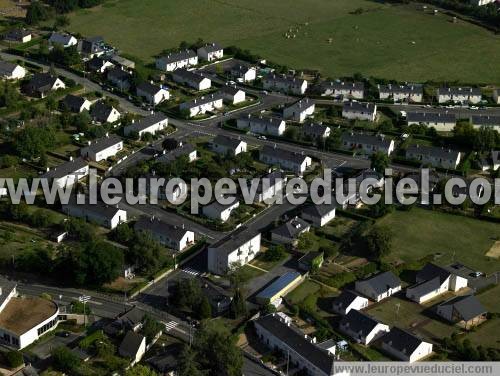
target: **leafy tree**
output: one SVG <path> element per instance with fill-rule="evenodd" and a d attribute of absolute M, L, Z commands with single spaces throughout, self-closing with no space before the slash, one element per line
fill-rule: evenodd
<path fill-rule="evenodd" d="M 49 126 L 42 127 L 28 126 L 17 133 L 14 143 L 15 148 L 19 156 L 28 159 L 38 158 L 48 150 L 54 146 L 56 141 L 54 130 Z"/>
<path fill-rule="evenodd" d="M 181 309 L 186 309 L 194 311 L 200 306 L 202 298 L 202 292 L 201 287 L 197 279 L 183 279 L 178 282 L 174 291 L 173 297 L 173 301 L 176 306 Z"/>
<path fill-rule="evenodd" d="M 128 223 L 120 223 L 114 230 L 112 234 L 113 239 L 120 243 L 124 244 L 128 244 L 134 239 L 135 233 L 134 231 Z"/>
<path fill-rule="evenodd" d="M 202 296 L 200 304 L 199 307 L 197 311 L 197 315 L 199 319 L 207 319 L 212 317 L 212 309 L 208 299 L 206 296 Z"/>
<path fill-rule="evenodd" d="M 482 152 L 489 151 L 495 148 L 496 144 L 498 143 L 499 139 L 498 133 L 493 128 L 482 126 L 476 133 L 473 142 L 473 149 Z"/>
<path fill-rule="evenodd" d="M 155 336 L 163 330 L 164 326 L 159 322 L 148 315 L 146 315 L 144 319 L 144 324 L 142 330 L 143 333 L 146 338 L 148 343 L 149 343 L 153 340 Z"/>
<path fill-rule="evenodd" d="M 378 172 L 379 173 L 384 173 L 385 169 L 389 166 L 389 158 L 387 154 L 380 152 L 378 152 L 371 155 L 371 168 Z"/>
<path fill-rule="evenodd" d="M 180 376 L 206 376 L 208 371 L 202 371 L 199 363 L 198 354 L 191 348 L 187 346 L 184 346 L 183 350 L 180 355 L 178 360 L 178 364 L 177 375 Z"/>
<path fill-rule="evenodd" d="M 120 276 L 124 262 L 123 252 L 116 247 L 106 242 L 92 242 L 87 246 L 83 255 L 82 265 L 85 269 L 86 275 L 86 283 L 92 286 L 99 286 L 113 281 Z"/>
<path fill-rule="evenodd" d="M 21 100 L 21 96 L 12 83 L 8 81 L 5 81 L 0 84 L 0 107 L 5 107 L 9 108 L 14 106 Z"/>
<path fill-rule="evenodd" d="M 244 298 L 242 290 L 238 287 L 235 292 L 233 299 L 231 303 L 230 310 L 231 315 L 233 318 L 237 318 L 245 316 L 247 314 L 247 310 L 245 298 Z"/>
<path fill-rule="evenodd" d="M 277 311 L 275 306 L 271 304 L 266 304 L 262 309 L 262 315 L 266 315 L 268 314 L 275 313 Z"/>
<path fill-rule="evenodd" d="M 284 136 L 292 140 L 297 140 L 299 136 L 299 133 L 297 127 L 291 126 L 289 126 L 284 133 Z"/>
<path fill-rule="evenodd" d="M 158 376 L 158 374 L 150 368 L 146 366 L 138 364 L 139 365 L 135 365 L 133 368 L 129 368 L 125 373 L 125 376 Z"/>
<path fill-rule="evenodd" d="M 151 232 L 141 231 L 135 237 L 133 245 L 129 249 L 127 256 L 131 264 L 137 265 L 138 269 L 144 273 L 148 273 L 153 274 L 160 268 L 160 255 L 163 248 L 152 236 Z"/>
<path fill-rule="evenodd" d="M 307 232 L 302 234 L 301 234 L 298 240 L 297 247 L 301 250 L 305 250 L 309 249 L 313 246 L 315 242 L 315 238 L 313 233 Z"/>
<path fill-rule="evenodd" d="M 370 206 L 369 208 L 370 212 L 373 217 L 378 218 L 382 217 L 387 214 L 394 211 L 394 205 L 388 204 L 385 203 L 384 199 L 380 199 L 376 204 Z"/>
<path fill-rule="evenodd" d="M 386 226 L 373 226 L 368 232 L 366 236 L 367 246 L 370 253 L 372 255 L 377 259 L 389 254 L 391 250 L 392 238 L 392 234 L 390 228 Z"/>
<path fill-rule="evenodd" d="M 285 247 L 282 245 L 272 245 L 263 255 L 263 259 L 266 261 L 273 262 L 282 260 L 285 256 L 286 254 Z"/>
<path fill-rule="evenodd" d="M 454 142 L 458 145 L 464 147 L 471 147 L 475 137 L 476 132 L 472 125 L 469 121 L 459 121 L 454 128 L 453 133 Z"/>
<path fill-rule="evenodd" d="M 63 28 L 69 26 L 70 22 L 70 20 L 68 16 L 64 15 L 59 15 L 61 16 L 57 16 L 54 23 L 54 28 L 57 29 Z"/>
<path fill-rule="evenodd" d="M 79 358 L 74 354 L 68 348 L 64 346 L 60 346 L 53 350 L 51 355 L 52 355 L 53 364 L 55 369 L 62 372 L 66 372 L 70 374 L 75 374 L 80 362 Z"/>
<path fill-rule="evenodd" d="M 65 229 L 68 233 L 70 237 L 80 240 L 82 242 L 89 242 L 93 240 L 96 235 L 94 227 L 88 223 L 87 223 L 81 219 L 75 218 L 69 218 L 69 220 L 64 223 Z"/>
<path fill-rule="evenodd" d="M 5 353 L 4 354 L 7 364 L 10 368 L 15 368 L 19 367 L 24 364 L 24 361 L 23 356 L 21 352 L 12 350 Z"/>
<path fill-rule="evenodd" d="M 25 19 L 28 25 L 34 25 L 40 22 L 48 19 L 50 14 L 47 8 L 39 1 L 32 1 L 28 7 Z"/>

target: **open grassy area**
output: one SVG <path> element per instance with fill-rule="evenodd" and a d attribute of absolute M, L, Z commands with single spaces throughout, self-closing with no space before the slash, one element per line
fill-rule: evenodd
<path fill-rule="evenodd" d="M 303 68 L 320 69 L 325 75 L 334 76 L 350 75 L 357 72 L 367 75 L 404 80 L 425 81 L 429 79 L 500 83 L 500 72 L 496 66 L 500 52 L 500 38 L 484 29 L 461 21 L 453 23 L 450 17 L 441 14 L 434 16 L 417 5 L 393 5 L 367 0 L 241 0 L 235 1 L 215 0 L 141 0 L 109 0 L 103 6 L 88 10 L 81 10 L 71 16 L 70 30 L 85 35 L 101 35 L 124 52 L 138 57 L 146 62 L 164 49 L 176 47 L 183 40 L 193 42 L 200 38 L 217 41 L 225 45 L 237 45 L 259 54 L 266 58 L 298 69 Z M 286 32 L 295 37 L 285 38 Z M 361 7 L 361 14 L 355 11 Z M 473 54 L 469 46 L 474 46 Z"/>
<path fill-rule="evenodd" d="M 408 212 L 402 211 L 395 211 L 382 219 L 377 223 L 389 226 L 393 233 L 393 242 L 391 254 L 386 261 L 393 261 L 400 259 L 407 261 L 417 260 L 427 255 L 440 253 L 442 255 L 436 258 L 436 263 L 444 265 L 457 261 L 475 269 L 489 273 L 500 270 L 500 260 L 484 256 L 494 243 L 495 237 L 500 237 L 500 226 L 497 224 L 456 215 L 447 214 L 418 208 L 415 208 Z"/>

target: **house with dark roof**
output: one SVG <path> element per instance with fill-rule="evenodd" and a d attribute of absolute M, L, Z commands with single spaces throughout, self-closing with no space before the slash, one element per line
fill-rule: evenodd
<path fill-rule="evenodd" d="M 398 85 L 389 84 L 385 85 L 378 85 L 379 94 L 379 98 L 382 100 L 393 99 L 394 102 L 411 102 L 418 103 L 422 102 L 423 94 L 423 89 L 422 85 Z"/>
<path fill-rule="evenodd" d="M 65 33 L 53 32 L 49 38 L 48 41 L 51 46 L 58 45 L 64 48 L 65 48 L 78 45 L 78 40 L 73 36 L 69 34 Z"/>
<path fill-rule="evenodd" d="M 105 160 L 116 155 L 118 153 L 123 150 L 123 140 L 119 136 L 106 134 L 106 136 L 101 138 L 94 141 L 89 141 L 87 146 L 80 149 L 80 154 L 82 157 L 92 161 L 98 162 L 102 160 Z"/>
<path fill-rule="evenodd" d="M 303 256 L 299 258 L 298 263 L 298 268 L 304 272 L 308 272 L 318 270 L 322 265 L 324 261 L 324 253 L 321 251 L 312 251 L 307 253 Z"/>
<path fill-rule="evenodd" d="M 287 171 L 291 171 L 301 177 L 305 171 L 312 165 L 312 159 L 308 156 L 301 153 L 278 148 L 275 146 L 265 145 L 259 153 L 259 159 L 260 161 L 269 165 L 275 165 Z"/>
<path fill-rule="evenodd" d="M 327 126 L 322 124 L 315 123 L 311 123 L 303 126 L 302 127 L 302 132 L 304 136 L 311 139 L 312 140 L 325 139 L 329 137 L 331 133 L 331 129 Z"/>
<path fill-rule="evenodd" d="M 61 109 L 76 113 L 80 113 L 85 110 L 90 112 L 91 102 L 83 97 L 77 96 L 69 94 L 64 98 L 60 102 Z"/>
<path fill-rule="evenodd" d="M 71 158 L 68 162 L 63 163 L 60 165 L 47 170 L 48 171 L 41 176 L 42 179 L 47 179 L 57 186 L 62 188 L 63 187 L 70 186 L 79 180 L 89 175 L 89 166 L 87 162 L 81 158 L 77 158 L 75 159 Z"/>
<path fill-rule="evenodd" d="M 401 282 L 399 278 L 391 272 L 387 271 L 361 281 L 356 281 L 355 286 L 355 291 L 375 301 L 378 302 L 400 291 L 401 289 Z"/>
<path fill-rule="evenodd" d="M 130 358 L 132 366 L 140 361 L 144 355 L 146 351 L 146 337 L 133 331 L 128 331 L 119 346 L 118 351 L 119 355 L 126 358 Z"/>
<path fill-rule="evenodd" d="M 332 304 L 332 310 L 337 313 L 344 315 L 348 314 L 350 310 L 354 309 L 359 311 L 367 307 L 369 303 L 368 299 L 355 293 L 355 292 L 348 290 L 343 290 L 341 294 L 336 298 L 334 300 Z"/>
<path fill-rule="evenodd" d="M 426 125 L 424 126 L 435 128 L 436 131 L 448 132 L 453 130 L 456 124 L 457 119 L 455 114 L 447 111 L 434 112 L 416 111 L 408 111 L 406 117 L 407 123 L 409 126 L 414 125 Z"/>
<path fill-rule="evenodd" d="M 26 76 L 27 70 L 23 67 L 18 64 L 13 63 L 5 61 L 0 61 L 0 76 L 2 79 L 11 80 L 17 80 L 22 79 Z"/>
<path fill-rule="evenodd" d="M 301 217 L 305 220 L 312 223 L 313 226 L 318 227 L 323 227 L 335 218 L 335 215 L 338 205 L 333 199 L 333 202 L 329 204 L 316 204 L 306 205 L 302 210 Z"/>
<path fill-rule="evenodd" d="M 348 313 L 343 317 L 339 324 L 339 330 L 343 333 L 351 338 L 358 343 L 367 345 L 379 338 L 386 333 L 389 332 L 389 326 L 381 323 L 374 318 L 362 312 L 355 309 L 350 309 Z"/>
<path fill-rule="evenodd" d="M 242 115 L 237 121 L 237 129 L 248 130 L 253 133 L 276 136 L 282 136 L 286 129 L 286 123 L 282 118 L 269 117 L 257 116 L 249 114 L 247 115 Z"/>
<path fill-rule="evenodd" d="M 490 128 L 495 130 L 500 133 L 500 115 L 487 115 L 479 114 L 477 115 L 473 115 L 470 117 L 470 121 L 474 128 L 477 129 L 484 127 Z"/>
<path fill-rule="evenodd" d="M 487 156 L 483 156 L 479 162 L 480 168 L 484 171 L 490 170 L 495 171 L 497 171 L 500 167 L 500 151 L 496 150 L 492 150 Z"/>
<path fill-rule="evenodd" d="M 166 129 L 168 125 L 168 117 L 161 112 L 156 112 L 139 120 L 139 121 L 132 120 L 132 123 L 124 127 L 124 135 L 129 136 L 132 134 L 137 134 L 139 138 L 148 133 L 153 135 Z"/>
<path fill-rule="evenodd" d="M 374 135 L 362 133 L 357 133 L 351 132 L 349 133 L 344 133 L 341 137 L 342 148 L 347 150 L 360 151 L 364 153 L 369 155 L 377 153 L 381 153 L 385 154 L 389 156 L 393 152 L 395 148 L 395 141 L 381 134 Z"/>
<path fill-rule="evenodd" d="M 430 146 L 426 146 L 417 144 L 415 145 L 410 145 L 406 150 L 406 159 L 422 162 L 423 165 L 431 165 L 437 167 L 452 169 L 456 169 L 460 163 L 461 159 L 461 153 L 457 151 L 449 149 Z"/>
<path fill-rule="evenodd" d="M 259 180 L 254 201 L 258 203 L 274 203 L 276 196 L 282 192 L 285 186 L 287 179 L 282 170 L 274 170 L 264 176 Z M 250 192 L 252 181 L 248 181 L 249 191 Z"/>
<path fill-rule="evenodd" d="M 128 71 L 135 69 L 135 62 L 131 60 L 116 54 L 114 54 L 111 58 L 112 63 L 120 67 L 125 70 L 130 70 Z"/>
<path fill-rule="evenodd" d="M 469 102 L 470 103 L 475 104 L 479 103 L 482 99 L 481 88 L 463 87 L 442 87 L 437 90 L 438 103 L 443 103 L 450 102 L 465 103 Z"/>
<path fill-rule="evenodd" d="M 427 357 L 432 354 L 433 348 L 433 344 L 422 340 L 422 339 L 408 332 L 408 331 L 393 327 L 390 332 L 384 335 L 381 339 L 381 348 L 387 353 L 398 360 L 412 363 Z"/>
<path fill-rule="evenodd" d="M 236 265 L 242 266 L 252 260 L 260 252 L 261 244 L 261 234 L 253 232 L 244 226 L 240 227 L 215 243 L 208 246 L 208 268 L 209 272 L 220 275 L 224 275 Z"/>
<path fill-rule="evenodd" d="M 68 203 L 62 205 L 62 210 L 66 215 L 83 219 L 88 222 L 91 222 L 110 229 L 116 228 L 119 224 L 127 221 L 127 212 L 114 206 L 110 206 L 100 202 L 94 204 L 88 203 L 89 199 L 87 197 L 84 204 L 78 204 L 77 200 L 74 196 L 70 198 Z"/>
<path fill-rule="evenodd" d="M 375 121 L 377 112 L 377 105 L 372 103 L 366 103 L 351 101 L 347 102 L 344 102 L 343 107 L 342 116 L 347 119 L 354 120 L 358 120 Z"/>
<path fill-rule="evenodd" d="M 122 91 L 126 91 L 130 89 L 132 84 L 131 81 L 132 77 L 130 73 L 124 70 L 119 67 L 114 67 L 107 70 L 107 79 L 115 86 Z"/>
<path fill-rule="evenodd" d="M 186 111 L 189 117 L 193 117 L 215 111 L 223 108 L 223 98 L 219 93 L 215 93 L 200 97 L 180 104 L 179 108 L 182 112 Z"/>
<path fill-rule="evenodd" d="M 212 310 L 212 316 L 216 317 L 222 315 L 230 309 L 233 296 L 225 290 L 214 283 L 210 279 L 206 278 L 201 278 L 201 286 L 202 294 L 207 297 Z"/>
<path fill-rule="evenodd" d="M 436 313 L 443 318 L 450 322 L 455 323 L 464 328 L 468 329 L 481 323 L 486 320 L 487 311 L 484 307 L 474 295 L 467 295 L 465 296 L 457 296 L 439 304 L 436 308 Z"/>
<path fill-rule="evenodd" d="M 115 336 L 119 335 L 124 332 L 128 331 L 132 331 L 136 332 L 140 330 L 144 323 L 145 317 L 145 313 L 141 310 L 135 306 L 125 312 L 117 316 L 114 321 L 103 327 L 103 329 L 106 334 L 110 336 Z"/>
<path fill-rule="evenodd" d="M 174 81 L 183 85 L 186 85 L 199 91 L 208 90 L 211 86 L 211 80 L 203 76 L 202 75 L 186 69 L 178 69 L 172 72 L 172 77 Z"/>
<path fill-rule="evenodd" d="M 247 151 L 247 143 L 238 138 L 234 138 L 223 135 L 217 135 L 210 144 L 210 148 L 215 152 L 222 155 L 228 155 L 235 156 L 239 154 Z"/>
<path fill-rule="evenodd" d="M 98 101 L 91 106 L 90 117 L 95 121 L 102 124 L 105 123 L 115 123 L 120 119 L 121 115 L 119 111 L 112 106 L 107 104 L 102 101 Z"/>
<path fill-rule="evenodd" d="M 174 161 L 183 156 L 187 157 L 188 162 L 194 162 L 197 158 L 197 151 L 195 147 L 191 144 L 181 144 L 177 148 L 163 154 L 157 158 L 157 161 L 165 163 L 170 163 Z"/>
<path fill-rule="evenodd" d="M 289 120 L 297 122 L 302 123 L 309 117 L 314 116 L 315 106 L 315 102 L 308 98 L 303 98 L 287 106 L 283 110 L 283 118 Z"/>
<path fill-rule="evenodd" d="M 92 72 L 97 72 L 102 74 L 106 72 L 106 70 L 113 68 L 115 66 L 111 61 L 110 59 L 103 57 L 94 57 L 88 61 L 87 64 L 87 68 Z"/>
<path fill-rule="evenodd" d="M 62 80 L 55 76 L 53 76 L 49 73 L 35 73 L 31 79 L 24 87 L 24 91 L 30 96 L 43 98 L 51 91 L 53 91 L 66 88 L 66 86 Z"/>
<path fill-rule="evenodd" d="M 4 35 L 4 40 L 12 42 L 25 43 L 30 42 L 32 38 L 32 34 L 29 30 L 19 28 L 15 28 L 8 31 Z"/>
<path fill-rule="evenodd" d="M 321 96 L 331 96 L 337 98 L 360 99 L 364 99 L 364 92 L 365 88 L 363 82 L 355 82 L 333 81 L 324 82 L 320 85 L 321 89 Z"/>
<path fill-rule="evenodd" d="M 161 103 L 170 99 L 170 93 L 165 87 L 156 85 L 152 81 L 150 82 L 145 81 L 138 84 L 136 88 L 136 92 L 137 96 L 142 98 L 152 105 L 157 105 Z"/>
<path fill-rule="evenodd" d="M 101 56 L 110 49 L 105 45 L 103 38 L 100 36 L 95 36 L 93 37 L 89 37 L 82 40 L 80 44 L 80 50 L 81 54 L 90 59 Z"/>
<path fill-rule="evenodd" d="M 219 91 L 223 98 L 226 103 L 233 105 L 234 105 L 245 102 L 246 98 L 246 92 L 240 89 L 235 86 L 225 85 Z"/>
<path fill-rule="evenodd" d="M 448 291 L 452 291 L 455 292 L 466 287 L 468 283 L 468 280 L 441 267 L 431 263 L 427 263 L 416 275 L 416 284 L 411 286 L 406 289 L 406 297 L 420 304 L 422 304 Z"/>
<path fill-rule="evenodd" d="M 255 67 L 247 65 L 239 64 L 237 64 L 232 67 L 230 71 L 230 75 L 235 78 L 239 81 L 244 82 L 250 82 L 255 80 L 257 75 L 257 70 Z"/>
<path fill-rule="evenodd" d="M 334 376 L 333 364 L 335 359 L 336 346 L 321 346 L 321 344 L 316 343 L 316 339 L 305 334 L 292 324 L 291 318 L 281 313 L 276 313 L 268 315 L 259 317 L 254 322 L 254 326 L 258 337 L 263 344 L 268 348 L 272 350 L 279 350 L 288 357 L 290 364 L 294 365 L 298 369 L 304 370 L 308 376 Z"/>
<path fill-rule="evenodd" d="M 182 226 L 177 226 L 169 224 L 154 217 L 150 218 L 143 216 L 134 224 L 134 230 L 137 232 L 150 232 L 153 238 L 163 245 L 178 252 L 182 251 L 193 244 L 195 241 L 195 236 L 193 231 L 189 231 Z"/>
<path fill-rule="evenodd" d="M 239 207 L 240 205 L 239 201 L 235 198 L 231 203 L 227 204 L 222 204 L 215 200 L 202 208 L 203 215 L 211 219 L 223 222 L 227 222 L 231 215 L 232 211 Z"/>
<path fill-rule="evenodd" d="M 209 61 L 209 62 L 223 58 L 223 48 L 217 43 L 211 43 L 203 46 L 197 49 L 197 56 L 202 60 Z"/>
<path fill-rule="evenodd" d="M 160 70 L 168 72 L 172 72 L 177 69 L 186 68 L 198 65 L 198 56 L 194 51 L 190 50 L 185 50 L 178 52 L 173 52 L 161 57 L 156 59 L 156 68 Z"/>
<path fill-rule="evenodd" d="M 293 245 L 297 243 L 299 237 L 304 233 L 309 232 L 310 228 L 310 224 L 299 217 L 295 217 L 285 222 L 272 230 L 271 231 L 271 240 L 274 242 L 284 244 L 291 244 Z"/>
<path fill-rule="evenodd" d="M 151 357 L 145 360 L 146 363 L 158 373 L 163 376 L 175 376 L 175 372 L 177 371 L 179 362 L 180 355 L 183 349 L 183 343 L 173 343 L 162 348 L 161 353 L 157 355 Z"/>
<path fill-rule="evenodd" d="M 267 75 L 262 78 L 263 88 L 266 90 L 273 90 L 280 91 L 286 93 L 290 93 L 298 95 L 303 95 L 306 91 L 308 86 L 308 82 L 304 79 L 299 78 L 292 76 L 276 74 L 272 73 Z"/>

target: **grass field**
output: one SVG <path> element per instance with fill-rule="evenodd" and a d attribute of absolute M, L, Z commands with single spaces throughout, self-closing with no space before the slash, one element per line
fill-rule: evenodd
<path fill-rule="evenodd" d="M 408 212 L 396 211 L 383 218 L 379 223 L 391 227 L 393 234 L 392 252 L 387 261 L 393 261 L 399 258 L 405 261 L 412 261 L 417 260 L 429 254 L 441 253 L 441 257 L 436 258 L 436 262 L 444 265 L 453 262 L 453 253 L 455 253 L 455 260 L 464 264 L 474 269 L 481 270 L 488 273 L 500 270 L 500 260 L 484 256 L 494 243 L 494 238 L 500 236 L 500 226 L 494 223 L 422 209 L 415 208 Z"/>
<path fill-rule="evenodd" d="M 124 52 L 146 61 L 166 48 L 176 47 L 183 40 L 193 42 L 200 38 L 217 41 L 224 45 L 239 45 L 273 61 L 299 69 L 304 68 L 319 69 L 326 75 L 336 77 L 360 72 L 367 75 L 404 80 L 425 81 L 429 79 L 500 83 L 500 72 L 496 66 L 500 52 L 500 38 L 482 28 L 460 21 L 454 25 L 449 17 L 441 14 L 434 16 L 421 10 L 417 5 L 390 5 L 368 0 L 240 0 L 236 1 L 220 0 L 109 0 L 103 6 L 89 10 L 82 10 L 71 16 L 70 30 L 85 35 L 101 35 Z M 291 28 L 295 38 L 284 38 Z M 363 9 L 362 14 L 352 14 L 358 7 Z"/>

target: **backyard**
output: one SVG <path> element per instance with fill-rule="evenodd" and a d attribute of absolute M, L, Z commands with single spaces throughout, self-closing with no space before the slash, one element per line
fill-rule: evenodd
<path fill-rule="evenodd" d="M 499 37 L 477 26 L 461 21 L 453 23 L 451 17 L 442 14 L 432 15 L 430 9 L 424 12 L 419 5 L 394 5 L 368 0 L 280 0 L 270 1 L 241 0 L 234 2 L 219 0 L 172 0 L 167 2 L 160 0 L 109 0 L 103 6 L 88 10 L 81 10 L 72 15 L 69 30 L 89 36 L 100 35 L 124 52 L 147 62 L 166 49 L 177 47 L 181 41 L 195 42 L 200 37 L 208 41 L 216 41 L 224 45 L 237 45 L 273 61 L 299 69 L 303 68 L 318 69 L 325 75 L 337 77 L 357 73 L 392 79 L 422 81 L 435 80 L 500 83 L 500 72 L 495 66 L 500 50 Z M 470 54 L 470 46 L 474 46 L 474 53 Z M 137 25 L 141 25 L 141 32 L 137 32 Z"/>

